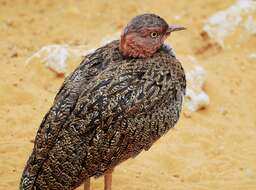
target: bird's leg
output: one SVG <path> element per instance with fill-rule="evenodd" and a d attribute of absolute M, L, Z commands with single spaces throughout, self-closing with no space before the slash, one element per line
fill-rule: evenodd
<path fill-rule="evenodd" d="M 106 173 L 105 172 L 104 179 L 104 190 L 111 190 L 112 179 L 112 175 L 113 169 L 111 170 Z"/>
<path fill-rule="evenodd" d="M 85 180 L 84 185 L 84 190 L 90 190 L 90 178 L 89 178 Z"/>

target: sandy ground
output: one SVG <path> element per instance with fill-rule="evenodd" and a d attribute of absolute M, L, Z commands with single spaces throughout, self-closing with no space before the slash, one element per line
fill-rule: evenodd
<path fill-rule="evenodd" d="M 227 7 L 234 2 L 230 0 L 221 1 L 215 0 L 197 0 L 189 2 L 185 0 L 173 1 L 162 0 L 156 1 L 134 1 L 122 0 L 122 4 L 118 0 L 108 1 L 68 1 L 46 0 L 42 1 L 24 0 L 0 0 L 0 190 L 8 190 L 17 189 L 24 165 L 32 149 L 34 136 L 44 115 L 51 105 L 54 97 L 64 78 L 60 77 L 40 64 L 25 65 L 25 60 L 35 51 L 48 44 L 54 44 L 85 45 L 89 48 L 98 47 L 102 38 L 107 35 L 111 35 L 122 28 L 131 17 L 140 13 L 151 12 L 159 14 L 169 22 L 183 25 L 189 28 L 186 32 L 175 33 L 168 41 L 175 49 L 178 57 L 183 63 L 185 68 L 189 68 L 189 56 L 195 56 L 199 63 L 203 65 L 208 72 L 208 77 L 205 88 L 211 100 L 210 106 L 206 109 L 195 113 L 189 118 L 182 116 L 177 126 L 154 145 L 150 151 L 141 153 L 136 159 L 129 160 L 117 167 L 114 173 L 113 190 L 146 190 L 150 189 L 165 190 L 256 190 L 256 92 L 255 88 L 256 70 L 256 62 L 248 59 L 248 54 L 256 51 L 256 37 L 237 34 L 227 40 L 228 48 L 222 49 L 214 46 L 206 50 L 202 48 L 208 45 L 200 35 L 205 19 L 217 11 Z M 103 178 L 93 181 L 93 189 L 103 189 Z M 78 64 L 80 60 L 69 60 L 69 72 Z M 176 15 L 181 17 L 177 19 Z"/>

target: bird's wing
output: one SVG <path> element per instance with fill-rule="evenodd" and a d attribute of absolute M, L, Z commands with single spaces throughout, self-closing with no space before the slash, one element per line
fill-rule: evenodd
<path fill-rule="evenodd" d="M 179 63 L 176 59 L 172 59 L 171 64 L 169 59 L 165 60 L 158 57 L 158 59 L 138 60 L 139 59 L 124 60 L 120 65 L 111 65 L 99 75 L 89 82 L 87 86 L 82 91 L 70 116 L 60 132 L 54 145 L 49 153 L 49 158 L 45 163 L 42 173 L 42 176 L 53 173 L 56 167 L 64 164 L 71 167 L 64 173 L 74 179 L 79 186 L 78 181 L 90 176 L 103 174 L 106 170 L 110 168 L 110 164 L 114 166 L 117 162 L 121 161 L 118 157 L 125 151 L 125 147 L 130 146 L 139 145 L 135 149 L 130 147 L 131 155 L 133 156 L 144 148 L 148 149 L 151 144 L 163 134 L 162 131 L 151 138 L 150 134 L 144 134 L 147 142 L 140 145 L 136 142 L 141 138 L 140 128 L 142 124 L 139 120 L 140 115 L 145 120 L 146 114 L 150 119 L 152 112 L 159 117 L 158 111 L 163 113 L 166 119 L 163 127 L 166 129 L 168 124 L 172 128 L 178 119 L 181 107 L 183 92 L 183 81 L 185 80 L 182 74 L 182 68 L 174 65 Z M 150 128 L 146 123 L 145 128 Z M 133 131 L 137 131 L 132 136 Z M 122 123 L 125 119 L 126 124 Z M 122 139 L 125 135 L 126 140 Z"/>
<path fill-rule="evenodd" d="M 50 147 L 55 140 L 61 130 L 63 126 L 70 116 L 75 108 L 82 90 L 100 73 L 105 69 L 106 69 L 111 60 L 107 57 L 110 53 L 107 48 L 99 48 L 96 52 L 85 57 L 83 61 L 79 66 L 64 82 L 56 96 L 53 105 L 49 111 L 44 118 L 38 130 L 35 142 L 35 148 L 37 152 L 37 156 L 44 158 L 49 150 L 47 147 Z"/>
<path fill-rule="evenodd" d="M 176 96 L 176 93 L 180 93 L 182 98 L 185 91 L 186 85 L 184 72 L 178 60 L 173 58 L 171 64 L 169 59 L 162 59 L 158 58 L 156 59 L 150 59 L 142 61 L 137 60 L 110 67 L 94 79 L 80 95 L 75 108 L 72 113 L 73 117 L 83 118 L 85 128 L 88 129 L 103 122 L 109 121 L 126 116 L 131 117 L 138 114 L 147 112 L 157 106 L 161 106 L 167 96 Z"/>
<path fill-rule="evenodd" d="M 32 188 L 35 181 L 44 161 L 47 159 L 49 151 L 50 151 L 64 125 L 68 120 L 76 105 L 80 94 L 82 89 L 94 78 L 101 72 L 106 69 L 108 65 L 111 61 L 112 49 L 106 45 L 103 47 L 98 49 L 93 53 L 86 56 L 82 62 L 72 74 L 66 78 L 55 98 L 53 106 L 51 108 L 45 116 L 38 130 L 36 137 L 33 151 L 24 169 L 20 185 L 21 189 L 28 189 Z"/>

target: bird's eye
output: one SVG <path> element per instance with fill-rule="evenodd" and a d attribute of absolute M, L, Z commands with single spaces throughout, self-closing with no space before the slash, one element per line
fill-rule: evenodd
<path fill-rule="evenodd" d="M 153 32 L 150 34 L 152 38 L 156 38 L 158 35 L 158 33 L 157 32 Z"/>

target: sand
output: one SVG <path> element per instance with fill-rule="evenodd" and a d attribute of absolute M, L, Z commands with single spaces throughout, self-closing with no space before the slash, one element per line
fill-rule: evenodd
<path fill-rule="evenodd" d="M 84 45 L 89 48 L 98 47 L 102 38 L 121 30 L 131 17 L 140 13 L 151 12 L 159 14 L 169 22 L 187 26 L 187 31 L 173 34 L 168 41 L 174 48 L 178 58 L 183 62 L 185 69 L 189 68 L 190 61 L 189 56 L 193 56 L 207 70 L 208 74 L 205 89 L 210 98 L 210 105 L 205 109 L 192 114 L 190 118 L 182 116 L 177 126 L 155 144 L 148 152 L 144 152 L 134 159 L 130 159 L 116 168 L 113 178 L 113 190 L 213 190 L 256 190 L 256 92 L 255 88 L 256 70 L 256 61 L 248 60 L 248 54 L 256 51 L 256 37 L 249 35 L 240 36 L 240 31 L 227 40 L 228 47 L 224 49 L 214 46 L 206 49 L 207 43 L 200 35 L 204 21 L 217 11 L 226 8 L 235 1 L 229 0 L 224 1 L 212 0 L 197 0 L 189 2 L 185 0 L 173 1 L 162 0 L 156 1 L 131 1 L 125 0 L 121 2 L 117 0 L 109 1 L 60 1 L 46 0 L 42 1 L 24 0 L 0 0 L 0 164 L 0 190 L 8 190 L 17 189 L 23 168 L 33 146 L 32 141 L 43 117 L 51 105 L 54 97 L 64 78 L 58 76 L 41 64 L 34 63 L 26 66 L 25 61 L 31 54 L 45 45 L 54 44 Z M 93 180 L 93 189 L 103 189 L 103 178 Z M 69 60 L 69 73 L 79 63 L 80 59 L 75 60 Z"/>

